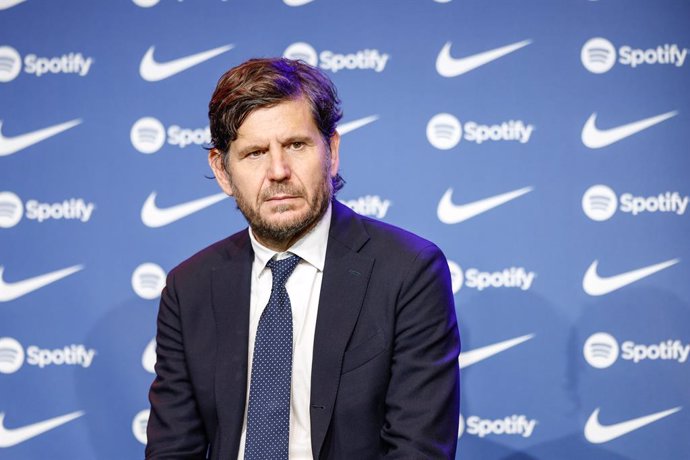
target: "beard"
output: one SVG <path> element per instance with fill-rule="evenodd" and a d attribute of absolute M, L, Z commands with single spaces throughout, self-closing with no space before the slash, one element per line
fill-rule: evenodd
<path fill-rule="evenodd" d="M 262 193 L 258 203 L 255 207 L 236 189 L 234 195 L 237 206 L 247 221 L 252 231 L 257 238 L 268 245 L 282 247 L 286 249 L 315 226 L 324 214 L 333 196 L 333 189 L 329 171 L 324 171 L 322 180 L 310 199 L 307 198 L 306 190 L 302 187 L 288 183 L 276 183 Z M 263 217 L 260 212 L 260 206 L 272 197 L 279 194 L 301 197 L 307 199 L 307 211 L 288 220 L 271 221 Z M 278 214 L 290 211 L 293 205 L 286 204 L 276 206 L 272 214 Z"/>

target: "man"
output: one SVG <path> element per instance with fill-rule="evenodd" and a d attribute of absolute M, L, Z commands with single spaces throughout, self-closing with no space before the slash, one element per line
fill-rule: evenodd
<path fill-rule="evenodd" d="M 249 224 L 248 228 L 199 252 L 170 272 L 161 299 L 158 321 L 156 378 L 150 390 L 151 409 L 146 453 L 148 459 L 297 459 L 454 458 L 459 412 L 458 352 L 459 339 L 447 263 L 439 249 L 428 241 L 381 222 L 359 216 L 333 199 L 343 182 L 338 174 L 340 137 L 335 127 L 341 116 L 335 87 L 323 73 L 301 62 L 284 59 L 258 59 L 249 61 L 223 74 L 212 97 L 209 112 L 213 146 L 208 159 L 220 188 L 233 197 Z"/>

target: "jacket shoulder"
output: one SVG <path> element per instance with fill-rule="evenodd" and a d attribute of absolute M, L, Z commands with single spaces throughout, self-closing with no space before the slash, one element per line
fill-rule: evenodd
<path fill-rule="evenodd" d="M 436 245 L 434 243 L 424 238 L 409 231 L 391 224 L 380 221 L 367 217 L 361 217 L 364 225 L 368 232 L 372 237 L 377 239 L 382 238 L 389 239 L 395 244 L 397 244 L 404 248 L 408 248 L 412 250 L 417 250 Z"/>
<path fill-rule="evenodd" d="M 179 264 L 170 271 L 170 274 L 177 277 L 194 276 L 203 273 L 207 273 L 211 271 L 216 267 L 226 264 L 230 259 L 239 255 L 244 255 L 251 254 L 251 244 L 249 239 L 248 230 L 244 229 L 226 238 L 216 242 L 199 251 Z"/>
<path fill-rule="evenodd" d="M 411 232 L 390 224 L 358 214 L 342 203 L 333 201 L 333 217 L 331 225 L 331 236 L 352 250 L 373 256 L 382 255 L 393 260 L 399 260 L 413 258 L 422 253 L 438 256 L 443 254 L 434 243 Z"/>

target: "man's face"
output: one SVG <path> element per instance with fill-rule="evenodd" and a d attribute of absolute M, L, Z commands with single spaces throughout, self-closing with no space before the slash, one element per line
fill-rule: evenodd
<path fill-rule="evenodd" d="M 219 184 L 226 193 L 235 197 L 238 207 L 249 223 L 255 236 L 263 244 L 275 250 L 285 250 L 315 225 L 326 210 L 332 194 L 332 179 L 338 171 L 339 158 L 338 154 L 339 138 L 337 132 L 330 140 L 330 152 L 314 121 L 309 104 L 303 97 L 281 103 L 273 107 L 256 109 L 248 115 L 238 131 L 237 139 L 231 143 L 225 171 L 220 153 L 213 149 L 209 155 L 209 161 Z"/>

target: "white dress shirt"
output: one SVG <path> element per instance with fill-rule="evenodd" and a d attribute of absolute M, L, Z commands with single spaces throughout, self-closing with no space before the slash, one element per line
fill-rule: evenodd
<path fill-rule="evenodd" d="M 277 253 L 258 242 L 251 231 L 249 233 L 255 257 L 252 265 L 248 354 L 247 396 L 238 459 L 243 460 L 245 447 L 247 424 L 247 410 L 251 381 L 251 375 L 255 338 L 260 317 L 269 300 L 272 283 L 271 270 L 265 266 L 274 256 L 278 259 L 286 258 L 293 254 L 298 256 L 302 259 L 286 282 L 286 288 L 291 302 L 293 326 L 293 356 L 290 413 L 289 456 L 291 460 L 312 460 L 310 421 L 310 396 L 314 338 L 317 315 L 331 216 L 330 205 L 318 224 L 285 252 Z"/>

